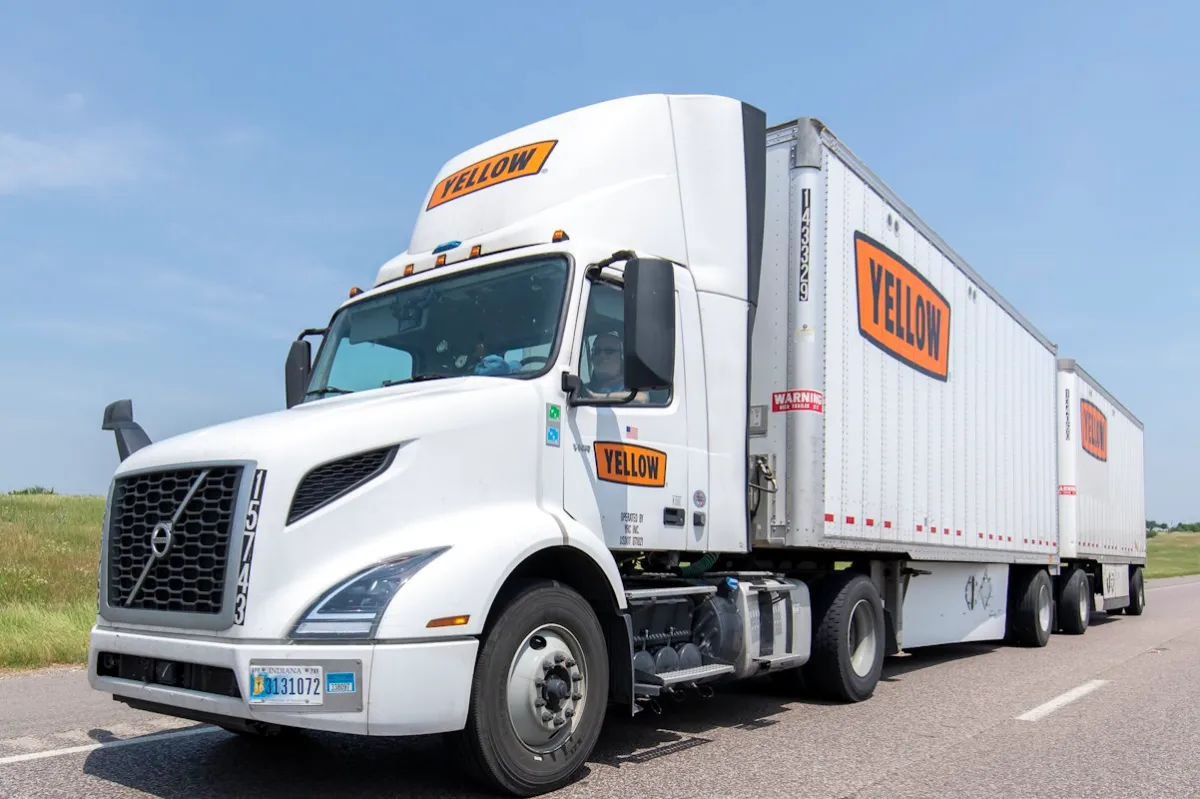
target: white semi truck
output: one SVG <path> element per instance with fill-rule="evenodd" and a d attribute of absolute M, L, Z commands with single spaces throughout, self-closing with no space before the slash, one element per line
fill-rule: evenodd
<path fill-rule="evenodd" d="M 887 655 L 929 645 L 990 639 L 1043 647 L 1054 629 L 1081 633 L 1094 609 L 1142 613 L 1144 546 L 1141 424 L 1003 299 L 818 121 L 804 118 L 768 129 L 762 111 L 727 97 L 654 95 L 616 99 L 536 122 L 451 158 L 429 188 L 407 251 L 381 266 L 371 289 L 353 291 L 324 328 L 303 331 L 286 359 L 287 409 L 150 443 L 124 399 L 104 412 L 122 459 L 108 494 L 89 667 L 90 684 L 133 706 L 260 735 L 298 727 L 370 735 L 448 734 L 479 778 L 502 792 L 531 796 L 565 785 L 581 770 L 608 712 L 634 713 L 668 695 L 708 694 L 717 683 L 771 674 L 787 686 L 848 702 L 870 697 Z"/>

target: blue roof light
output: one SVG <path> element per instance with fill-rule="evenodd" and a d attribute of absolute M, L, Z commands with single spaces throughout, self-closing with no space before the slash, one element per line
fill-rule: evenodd
<path fill-rule="evenodd" d="M 461 246 L 461 241 L 454 240 L 456 241 L 451 241 L 441 244 L 434 248 L 433 253 L 434 255 L 451 250 Z"/>

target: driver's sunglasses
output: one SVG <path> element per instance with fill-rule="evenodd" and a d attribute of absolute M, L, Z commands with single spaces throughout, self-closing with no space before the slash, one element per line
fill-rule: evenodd
<path fill-rule="evenodd" d="M 618 355 L 621 351 L 620 347 L 605 346 L 603 347 L 597 347 L 594 351 L 597 356 L 604 355 Z"/>

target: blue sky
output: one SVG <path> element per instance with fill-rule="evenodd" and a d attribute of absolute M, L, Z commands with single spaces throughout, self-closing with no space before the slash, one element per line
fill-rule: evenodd
<path fill-rule="evenodd" d="M 456 152 L 521 124 L 594 101 L 649 91 L 727 93 L 765 108 L 772 123 L 803 115 L 820 117 L 1000 291 L 1137 413 L 1146 424 L 1147 513 L 1156 519 L 1200 518 L 1195 451 L 1200 447 L 1200 332 L 1195 317 L 1200 291 L 1194 235 L 1200 224 L 1200 54 L 1193 41 L 1199 13 L 1187 4 L 1082 3 L 923 4 L 729 3 L 494 4 L 466 1 L 418 8 L 415 3 L 211 2 L 195 5 L 127 1 L 123 3 L 5 3 L 0 11 L 0 370 L 0 491 L 40 483 L 64 492 L 102 493 L 117 462 L 112 436 L 98 429 L 104 404 L 130 396 L 152 439 L 283 406 L 283 357 L 298 329 L 323 325 L 352 284 L 369 285 L 380 262 L 405 249 L 422 195 L 438 167 Z"/>

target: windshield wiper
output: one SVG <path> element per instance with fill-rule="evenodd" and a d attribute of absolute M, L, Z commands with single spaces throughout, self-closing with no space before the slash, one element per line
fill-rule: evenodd
<path fill-rule="evenodd" d="M 329 394 L 346 394 L 353 393 L 352 391 L 331 386 L 327 386 L 321 389 L 306 392 L 305 396 L 316 396 L 320 397 Z"/>
<path fill-rule="evenodd" d="M 396 380 L 385 380 L 381 383 L 381 387 L 385 387 L 402 384 L 420 382 L 439 379 L 448 379 L 456 376 L 442 373 L 432 373 L 423 373 L 411 376 L 412 377 Z"/>

